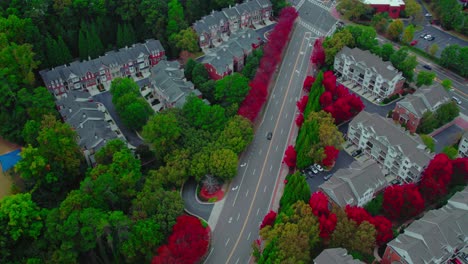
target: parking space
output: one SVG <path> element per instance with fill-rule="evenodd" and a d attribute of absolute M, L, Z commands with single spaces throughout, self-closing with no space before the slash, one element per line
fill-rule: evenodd
<path fill-rule="evenodd" d="M 425 25 L 423 30 L 416 32 L 413 41 L 417 41 L 417 44 L 413 46 L 426 51 L 427 51 L 432 44 L 438 44 L 438 50 L 435 57 L 440 57 L 441 53 L 446 46 L 456 44 L 462 47 L 468 45 L 468 42 L 453 36 L 431 25 Z M 428 34 L 435 38 L 432 41 L 419 37 L 424 34 Z"/>
<path fill-rule="evenodd" d="M 445 146 L 449 146 L 454 144 L 458 142 L 464 132 L 463 128 L 459 127 L 459 126 L 455 124 L 449 127 L 448 127 L 436 135 L 434 136 L 435 146 L 435 152 L 438 153 L 442 152 L 442 151 Z"/>

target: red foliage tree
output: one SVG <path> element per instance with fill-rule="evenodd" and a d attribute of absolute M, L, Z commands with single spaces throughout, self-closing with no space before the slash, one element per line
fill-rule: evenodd
<path fill-rule="evenodd" d="M 303 113 L 307 105 L 309 97 L 307 96 L 309 95 L 305 95 L 298 101 L 297 101 L 296 105 L 300 113 Z"/>
<path fill-rule="evenodd" d="M 347 205 L 345 208 L 345 211 L 347 215 L 348 219 L 354 220 L 359 226 L 363 221 L 367 221 L 370 222 L 370 220 L 372 217 L 364 208 L 360 207 Z"/>
<path fill-rule="evenodd" d="M 464 157 L 466 158 L 458 158 L 454 160 L 451 161 L 453 170 L 451 178 L 451 182 L 450 185 L 457 185 L 466 184 L 467 181 L 468 183 L 468 158 Z"/>
<path fill-rule="evenodd" d="M 336 214 L 332 213 L 331 212 L 328 216 L 323 214 L 319 217 L 320 237 L 325 239 L 330 237 L 330 236 L 333 232 L 335 228 L 337 223 L 337 219 Z"/>
<path fill-rule="evenodd" d="M 260 229 L 263 229 L 266 225 L 272 226 L 276 218 L 277 214 L 277 213 L 271 210 L 268 214 L 266 214 L 260 226 Z"/>
<path fill-rule="evenodd" d="M 393 185 L 386 188 L 384 192 L 383 199 L 383 210 L 385 215 L 389 218 L 393 220 L 404 220 L 417 215 L 424 210 L 424 201 L 417 187 L 413 184 L 405 184 L 403 185 Z"/>
<path fill-rule="evenodd" d="M 304 117 L 302 113 L 301 113 L 296 117 L 295 121 L 297 126 L 300 127 L 301 127 L 304 121 Z"/>
<path fill-rule="evenodd" d="M 296 151 L 293 146 L 289 145 L 285 152 L 284 159 L 283 157 L 283 162 L 289 167 L 295 167 L 296 165 L 296 159 L 297 155 Z"/>
<path fill-rule="evenodd" d="M 328 106 L 332 104 L 333 102 L 332 98 L 332 93 L 328 91 L 326 91 L 320 96 L 319 100 L 320 104 L 322 107 L 323 108 Z"/>
<path fill-rule="evenodd" d="M 328 71 L 324 73 L 324 78 L 322 82 L 323 86 L 324 84 L 325 91 L 327 91 L 333 94 L 335 92 L 336 88 L 336 77 L 333 73 L 332 71 Z"/>
<path fill-rule="evenodd" d="M 209 236 L 209 232 L 208 228 L 203 227 L 199 219 L 192 216 L 182 215 L 177 218 L 177 221 L 173 228 L 173 232 L 169 238 L 168 244 L 157 249 L 158 255 L 153 258 L 152 264 L 175 263 L 197 263 L 208 250 Z"/>
<path fill-rule="evenodd" d="M 424 171 L 420 184 L 419 189 L 422 196 L 427 203 L 432 203 L 447 193 L 449 182 L 450 184 L 452 173 L 453 173 L 452 162 L 446 154 L 442 153 L 436 155 L 430 162 L 427 167 Z"/>
<path fill-rule="evenodd" d="M 323 46 L 323 38 L 317 38 L 315 41 L 313 48 L 313 50 L 311 56 L 311 60 L 312 64 L 314 64 L 319 68 L 321 68 L 325 63 L 325 52 Z"/>
<path fill-rule="evenodd" d="M 393 237 L 392 224 L 390 220 L 383 216 L 376 216 L 370 219 L 370 223 L 373 224 L 376 229 L 377 232 L 376 237 L 376 242 L 378 246 L 381 246 L 390 241 Z"/>
<path fill-rule="evenodd" d="M 329 206 L 329 202 L 327 196 L 322 192 L 319 191 L 312 194 L 310 200 L 309 199 L 309 204 L 311 208 L 313 213 L 318 217 L 322 215 L 328 216 L 330 212 Z"/>
<path fill-rule="evenodd" d="M 322 160 L 322 164 L 327 167 L 333 166 L 332 165 L 335 163 L 337 156 L 338 158 L 339 150 L 337 149 L 333 146 L 327 146 L 324 148 L 324 152 L 326 157 Z"/>
<path fill-rule="evenodd" d="M 310 92 L 311 87 L 315 81 L 315 78 L 312 76 L 307 76 L 304 81 L 303 88 L 304 91 L 309 92 Z"/>
<path fill-rule="evenodd" d="M 342 85 L 341 84 L 337 86 L 336 86 L 335 90 L 329 92 L 332 92 L 333 96 L 333 100 L 335 101 L 339 98 L 347 96 L 350 94 L 348 89 Z"/>

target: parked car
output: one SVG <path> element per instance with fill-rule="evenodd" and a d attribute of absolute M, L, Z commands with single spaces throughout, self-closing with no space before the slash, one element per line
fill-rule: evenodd
<path fill-rule="evenodd" d="M 427 13 L 426 12 L 425 17 L 431 17 L 432 15 L 433 14 Z"/>
<path fill-rule="evenodd" d="M 423 38 L 427 40 L 432 37 L 430 34 L 428 34 Z"/>
<path fill-rule="evenodd" d="M 410 44 L 411 46 L 415 46 L 418 42 L 418 40 L 413 40 Z"/>
<path fill-rule="evenodd" d="M 397 179 L 395 179 L 391 181 L 390 184 L 395 185 L 400 185 L 401 183 L 402 182 Z"/>
<path fill-rule="evenodd" d="M 424 68 L 428 70 L 432 70 L 432 67 L 429 65 L 423 65 L 423 69 Z"/>
<path fill-rule="evenodd" d="M 420 38 L 424 38 L 429 34 L 425 33 L 422 33 L 420 36 Z"/>
<path fill-rule="evenodd" d="M 351 153 L 352 157 L 355 157 L 362 153 L 362 149 L 358 149 L 356 150 Z"/>
<path fill-rule="evenodd" d="M 433 41 L 435 38 L 436 37 L 432 36 L 426 40 L 430 41 Z"/>
<path fill-rule="evenodd" d="M 454 100 L 457 104 L 461 105 L 459 104 L 462 104 L 461 100 L 458 98 L 454 96 L 452 98 L 453 102 Z"/>
<path fill-rule="evenodd" d="M 318 164 L 314 164 L 315 168 L 320 172 L 324 171 L 323 170 L 323 168 Z"/>
<path fill-rule="evenodd" d="M 329 174 L 325 176 L 322 178 L 326 181 L 327 181 L 331 178 L 333 174 Z"/>
<path fill-rule="evenodd" d="M 318 172 L 318 171 L 314 166 L 310 166 L 310 170 L 315 174 L 319 173 Z"/>
<path fill-rule="evenodd" d="M 270 140 L 271 140 L 272 136 L 272 132 L 269 132 L 267 135 L 267 139 Z"/>

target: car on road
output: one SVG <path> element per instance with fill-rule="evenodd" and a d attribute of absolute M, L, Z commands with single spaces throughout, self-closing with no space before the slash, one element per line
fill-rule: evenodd
<path fill-rule="evenodd" d="M 427 14 L 426 12 L 425 17 L 432 17 L 432 14 L 428 13 Z"/>
<path fill-rule="evenodd" d="M 350 156 L 355 157 L 362 153 L 362 149 L 358 149 L 354 151 L 350 154 L 352 155 Z"/>
<path fill-rule="evenodd" d="M 318 164 L 314 164 L 314 167 L 320 172 L 324 171 L 323 170 L 323 168 Z"/>
<path fill-rule="evenodd" d="M 420 38 L 424 38 L 429 34 L 425 33 L 422 33 L 420 36 Z"/>
<path fill-rule="evenodd" d="M 272 132 L 268 132 L 267 137 L 268 140 L 271 140 L 272 136 Z"/>
<path fill-rule="evenodd" d="M 454 100 L 457 104 L 461 105 L 459 104 L 462 104 L 462 101 L 458 98 L 454 96 L 452 98 L 453 102 Z"/>
<path fill-rule="evenodd" d="M 423 69 L 424 68 L 428 70 L 432 70 L 432 67 L 429 65 L 423 65 Z"/>
<path fill-rule="evenodd" d="M 411 46 L 415 46 L 418 42 L 418 40 L 413 40 L 410 44 Z"/>
<path fill-rule="evenodd" d="M 331 178 L 333 174 L 329 174 L 325 176 L 322 178 L 326 181 L 327 181 Z"/>

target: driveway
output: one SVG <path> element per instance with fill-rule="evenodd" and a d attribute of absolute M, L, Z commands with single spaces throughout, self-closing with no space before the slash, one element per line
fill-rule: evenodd
<path fill-rule="evenodd" d="M 203 204 L 199 202 L 196 198 L 196 189 L 197 185 L 196 181 L 191 177 L 184 185 L 182 189 L 182 197 L 184 201 L 185 209 L 189 214 L 195 215 L 200 217 L 207 221 L 209 220 L 210 215 L 213 208 L 214 204 L 203 203 Z"/>
<path fill-rule="evenodd" d="M 144 144 L 143 140 L 140 139 L 137 135 L 135 131 L 126 127 L 116 112 L 115 108 L 112 102 L 112 95 L 107 91 L 93 96 L 94 100 L 99 102 L 103 104 L 116 123 L 119 128 L 122 132 L 128 142 L 135 147 L 137 147 L 140 145 Z"/>
<path fill-rule="evenodd" d="M 456 143 L 460 138 L 464 132 L 464 130 L 460 127 L 455 124 L 449 127 L 448 127 L 436 135 L 434 136 L 435 146 L 435 152 L 438 153 L 442 152 L 443 148 L 446 146 L 450 146 Z"/>

